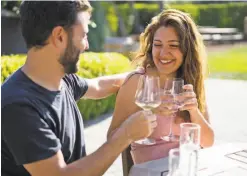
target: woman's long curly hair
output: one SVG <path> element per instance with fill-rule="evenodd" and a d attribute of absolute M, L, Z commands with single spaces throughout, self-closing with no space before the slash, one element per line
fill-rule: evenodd
<path fill-rule="evenodd" d="M 180 49 L 183 54 L 183 62 L 180 68 L 177 70 L 176 77 L 180 77 L 184 79 L 185 84 L 192 84 L 195 92 L 197 96 L 198 104 L 199 109 L 202 113 L 205 112 L 205 100 L 204 79 L 206 71 L 206 58 L 205 49 L 202 38 L 198 30 L 196 25 L 190 16 L 186 13 L 173 9 L 163 11 L 152 19 L 151 23 L 146 27 L 144 32 L 140 36 L 140 46 L 133 61 L 134 64 L 147 68 L 148 66 L 155 67 L 154 62 L 152 58 L 152 51 L 153 41 L 154 35 L 158 28 L 162 26 L 170 26 L 174 28 L 179 38 L 180 45 Z M 189 114 L 188 112 L 181 112 L 181 115 L 185 121 L 190 121 Z"/>

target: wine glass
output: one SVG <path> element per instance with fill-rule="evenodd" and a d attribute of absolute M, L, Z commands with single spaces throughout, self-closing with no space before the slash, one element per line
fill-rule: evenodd
<path fill-rule="evenodd" d="M 176 117 L 178 111 L 183 105 L 184 100 L 183 99 L 183 94 L 184 90 L 183 88 L 184 84 L 184 80 L 181 78 L 173 78 L 172 90 L 172 94 L 174 98 L 174 102 L 176 106 L 177 112 L 174 114 L 172 122 L 173 120 L 174 122 L 174 117 Z M 171 141 L 179 141 L 179 136 L 177 135 L 173 135 L 172 133 Z M 172 126 L 172 123 L 171 124 Z"/>
<path fill-rule="evenodd" d="M 160 89 L 160 85 L 159 78 L 157 77 L 153 77 L 145 75 L 141 75 L 139 79 L 139 80 L 135 96 L 135 103 L 145 111 L 145 113 L 149 114 L 153 112 L 151 110 L 157 107 L 161 104 Z M 155 144 L 155 140 L 154 139 L 146 138 L 134 142 L 141 144 L 150 145 Z"/>
<path fill-rule="evenodd" d="M 165 81 L 164 89 L 163 94 L 165 99 L 166 98 L 167 99 L 162 101 L 166 103 L 172 103 L 174 102 L 174 98 L 172 94 L 173 82 L 173 78 L 167 78 Z M 173 115 L 169 116 L 170 123 L 169 134 L 166 136 L 162 136 L 161 139 L 167 141 L 172 141 L 173 137 L 172 129 L 172 125 L 174 118 L 175 114 L 171 114 Z"/>
<path fill-rule="evenodd" d="M 182 94 L 184 91 L 183 87 L 184 85 L 184 80 L 181 78 L 174 78 L 173 81 L 172 93 L 174 97 L 174 102 L 178 107 L 179 108 L 183 106 L 183 98 Z"/>
<path fill-rule="evenodd" d="M 178 110 L 179 108 L 183 106 L 183 100 L 182 96 L 183 90 L 184 80 L 181 78 L 168 78 L 165 83 L 164 91 L 164 95 L 171 95 L 172 97 L 172 99 L 170 99 L 170 102 L 173 102 L 176 106 L 171 107 L 173 108 L 177 108 L 173 110 Z M 169 134 L 160 138 L 166 141 L 179 141 L 179 136 L 173 134 L 172 129 L 173 122 L 175 117 L 176 117 L 176 113 L 174 113 L 170 118 L 170 127 Z"/>

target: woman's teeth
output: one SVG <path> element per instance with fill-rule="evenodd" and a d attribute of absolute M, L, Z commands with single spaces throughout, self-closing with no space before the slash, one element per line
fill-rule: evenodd
<path fill-rule="evenodd" d="M 172 60 L 160 60 L 161 63 L 166 64 L 172 62 Z"/>

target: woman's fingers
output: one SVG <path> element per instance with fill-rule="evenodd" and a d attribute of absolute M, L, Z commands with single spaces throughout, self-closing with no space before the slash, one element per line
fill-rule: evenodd
<path fill-rule="evenodd" d="M 183 95 L 184 99 L 189 98 L 195 98 L 196 96 L 197 95 L 193 92 L 184 92 Z"/>
<path fill-rule="evenodd" d="M 187 84 L 183 86 L 183 90 L 184 89 L 187 91 L 193 91 L 193 85 L 191 84 Z"/>

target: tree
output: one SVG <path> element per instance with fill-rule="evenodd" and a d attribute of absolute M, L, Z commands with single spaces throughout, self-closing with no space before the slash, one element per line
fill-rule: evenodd
<path fill-rule="evenodd" d="M 89 32 L 88 36 L 90 48 L 89 49 L 90 51 L 99 52 L 103 50 L 103 45 L 105 41 L 105 27 L 106 21 L 105 17 L 104 10 L 101 6 L 101 2 L 99 1 L 90 1 L 91 4 L 94 9 L 93 13 L 92 14 L 92 18 L 91 18 L 93 22 L 89 26 Z"/>
<path fill-rule="evenodd" d="M 160 12 L 163 11 L 165 3 L 164 0 L 160 1 L 157 1 L 157 4 L 158 2 Z"/>
<path fill-rule="evenodd" d="M 1 8 L 6 10 L 11 11 L 17 14 L 18 16 L 19 12 L 19 9 L 21 2 L 20 0 L 16 1 L 1 1 Z"/>
<path fill-rule="evenodd" d="M 121 14 L 118 9 L 118 5 L 116 5 L 120 2 L 117 3 L 113 1 L 113 3 L 112 1 L 113 7 L 117 15 L 118 19 L 118 28 L 117 35 L 120 36 L 126 36 L 127 34 L 126 28 L 124 22 L 124 20 Z"/>
<path fill-rule="evenodd" d="M 129 5 L 131 10 L 131 14 L 130 15 L 134 18 L 132 26 L 132 30 L 131 33 L 134 34 L 140 34 L 142 31 L 142 25 L 141 27 L 139 16 L 137 11 L 134 7 L 135 2 L 133 1 L 129 1 Z"/>

